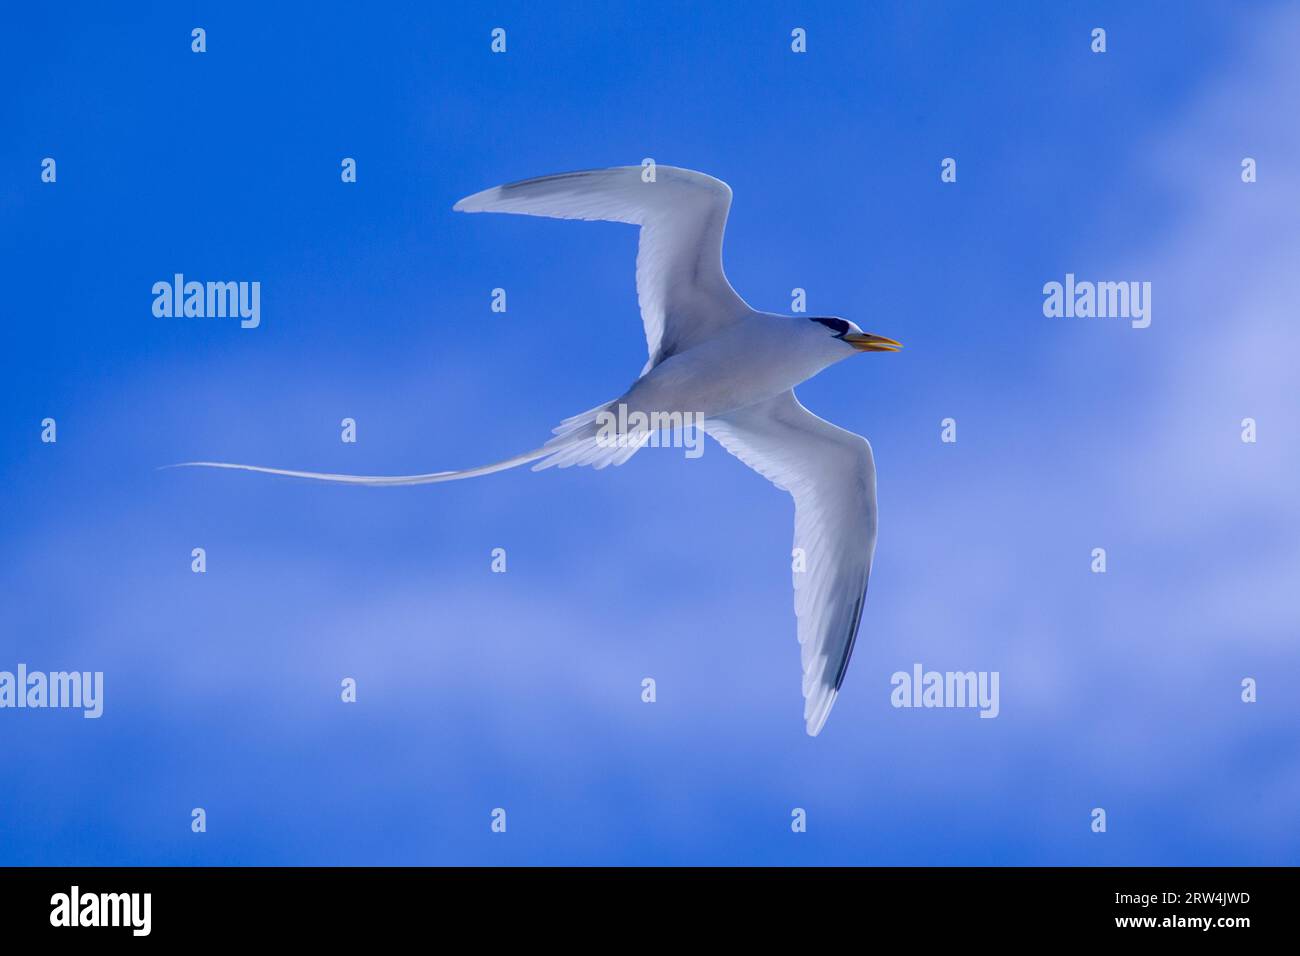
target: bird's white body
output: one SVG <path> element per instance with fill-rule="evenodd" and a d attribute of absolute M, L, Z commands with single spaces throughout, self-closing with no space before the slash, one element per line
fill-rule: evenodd
<path fill-rule="evenodd" d="M 709 418 L 773 397 L 811 378 L 826 367 L 852 354 L 843 344 L 803 318 L 752 311 L 727 326 L 721 333 L 683 352 L 668 357 L 644 374 L 618 401 L 626 403 L 631 410 L 695 412 Z"/>
<path fill-rule="evenodd" d="M 794 398 L 793 387 L 857 351 L 896 351 L 898 342 L 865 333 L 843 319 L 777 315 L 753 310 L 733 291 L 722 270 L 721 247 L 732 192 L 722 181 L 694 171 L 659 165 L 649 173 L 641 167 L 623 167 L 549 176 L 485 190 L 455 204 L 457 211 L 518 213 L 558 218 L 612 220 L 640 226 L 636 286 L 650 355 L 641 375 L 625 394 L 563 422 L 547 445 L 502 462 L 473 469 L 404 476 L 353 476 L 210 462 L 192 464 L 372 486 L 427 484 L 479 476 L 530 463 L 535 468 L 621 465 L 651 437 L 645 429 L 614 443 L 601 430 L 601 416 L 623 405 L 623 421 L 636 412 L 701 416 L 708 433 L 749 466 L 792 495 L 796 508 L 793 573 L 807 733 L 819 734 L 841 685 L 858 631 L 876 540 L 876 483 L 874 458 L 866 440 L 812 415 Z"/>

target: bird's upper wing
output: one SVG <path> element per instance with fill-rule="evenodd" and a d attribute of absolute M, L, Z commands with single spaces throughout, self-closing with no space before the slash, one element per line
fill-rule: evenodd
<path fill-rule="evenodd" d="M 619 221 L 641 226 L 637 264 L 637 288 L 650 357 L 642 374 L 667 357 L 717 334 L 724 327 L 750 312 L 724 276 L 721 257 L 723 235 L 732 195 L 727 183 L 692 170 L 660 165 L 654 167 L 654 181 L 645 181 L 640 165 L 553 175 L 495 187 L 464 198 L 452 208 L 466 212 L 505 212 L 560 218 Z"/>
<path fill-rule="evenodd" d="M 822 728 L 843 681 L 858 630 L 875 546 L 877 525 L 876 478 L 872 451 L 867 440 L 816 417 L 799 403 L 792 390 L 773 398 L 707 421 L 705 429 L 731 453 L 793 497 L 795 505 L 794 570 L 795 605 L 802 660 L 806 731 L 815 736 Z M 801 548 L 805 570 L 798 570 Z"/>

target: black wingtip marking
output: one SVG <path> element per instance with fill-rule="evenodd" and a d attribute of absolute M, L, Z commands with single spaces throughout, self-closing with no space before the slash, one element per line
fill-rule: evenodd
<path fill-rule="evenodd" d="M 589 176 L 594 171 L 577 171 L 565 173 L 553 174 L 509 183 L 498 187 L 503 193 L 525 187 L 539 184 Z"/>
<path fill-rule="evenodd" d="M 865 603 L 866 589 L 865 587 L 855 603 L 852 628 L 849 641 L 849 645 L 844 658 L 838 670 L 834 683 L 834 689 L 838 692 L 842 685 L 851 659 L 860 625 L 862 611 Z"/>

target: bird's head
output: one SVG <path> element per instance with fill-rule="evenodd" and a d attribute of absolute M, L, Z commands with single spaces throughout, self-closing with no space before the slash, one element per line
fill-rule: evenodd
<path fill-rule="evenodd" d="M 861 352 L 895 352 L 902 348 L 902 344 L 890 338 L 865 332 L 853 322 L 835 317 L 812 317 L 808 320 L 825 328 L 823 333 L 842 342 L 853 350 Z"/>

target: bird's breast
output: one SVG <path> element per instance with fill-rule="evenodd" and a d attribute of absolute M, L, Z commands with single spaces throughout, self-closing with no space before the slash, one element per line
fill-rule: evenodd
<path fill-rule="evenodd" d="M 625 397 L 630 406 L 647 411 L 678 411 L 711 417 L 768 399 L 791 388 L 815 374 L 828 364 L 824 357 L 808 354 L 786 335 L 773 334 L 765 323 L 744 323 L 728 333 L 666 359 L 638 381 Z"/>

